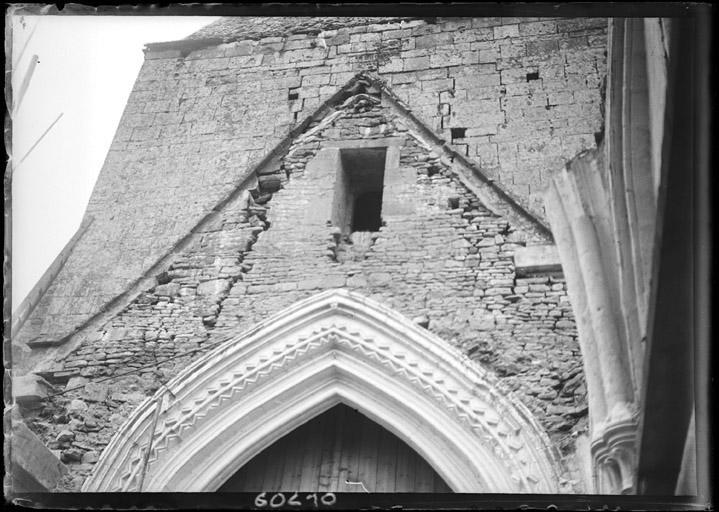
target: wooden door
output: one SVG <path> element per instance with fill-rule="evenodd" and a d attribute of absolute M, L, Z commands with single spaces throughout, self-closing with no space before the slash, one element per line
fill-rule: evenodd
<path fill-rule="evenodd" d="M 219 490 L 232 492 L 279 491 L 367 492 L 452 492 L 439 475 L 409 446 L 394 435 L 356 411 L 344 405 L 338 405 L 308 422 L 282 438 L 252 459 L 225 483 Z"/>

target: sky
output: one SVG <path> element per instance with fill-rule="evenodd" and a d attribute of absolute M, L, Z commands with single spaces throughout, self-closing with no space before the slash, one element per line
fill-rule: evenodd
<path fill-rule="evenodd" d="M 12 85 L 14 91 L 19 91 L 25 76 L 31 76 L 28 88 L 12 115 L 12 307 L 14 311 L 79 227 L 88 201 L 130 93 L 143 61 L 143 48 L 146 43 L 181 39 L 218 18 L 214 17 L 148 16 L 12 16 Z M 33 74 L 27 72 L 35 54 L 37 59 Z M 57 121 L 42 139 L 37 140 L 59 116 Z"/>

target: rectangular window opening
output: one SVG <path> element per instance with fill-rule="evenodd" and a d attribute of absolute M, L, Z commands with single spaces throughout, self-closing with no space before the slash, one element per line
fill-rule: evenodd
<path fill-rule="evenodd" d="M 526 74 L 526 81 L 528 82 L 532 81 L 539 80 L 539 73 L 538 71 L 536 72 L 530 72 Z"/>
<path fill-rule="evenodd" d="M 382 224 L 382 209 L 386 148 L 366 148 L 362 149 L 348 148 L 341 151 L 341 167 L 338 171 L 333 212 L 333 224 L 341 229 L 343 233 L 347 235 L 357 232 L 378 232 Z"/>
<path fill-rule="evenodd" d="M 297 100 L 299 97 L 299 93 L 298 89 L 289 89 L 288 92 L 288 100 L 291 101 Z"/>
<path fill-rule="evenodd" d="M 450 131 L 451 138 L 452 142 L 453 142 L 458 139 L 464 139 L 466 135 L 466 128 L 451 128 Z"/>

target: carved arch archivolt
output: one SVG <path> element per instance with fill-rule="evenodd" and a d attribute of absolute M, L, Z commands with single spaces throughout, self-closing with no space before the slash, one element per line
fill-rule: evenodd
<path fill-rule="evenodd" d="M 557 493 L 560 468 L 549 439 L 528 410 L 483 369 L 443 341 L 392 310 L 347 290 L 331 290 L 308 298 L 230 340 L 189 366 L 154 396 L 140 405 L 111 441 L 82 490 L 87 491 L 213 491 L 261 451 L 291 431 L 340 402 L 349 405 L 399 437 L 422 456 L 455 492 Z"/>

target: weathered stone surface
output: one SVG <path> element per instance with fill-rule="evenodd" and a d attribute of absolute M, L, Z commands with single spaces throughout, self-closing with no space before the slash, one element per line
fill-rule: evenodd
<path fill-rule="evenodd" d="M 111 398 L 113 401 L 124 402 L 136 402 L 145 399 L 145 394 L 141 392 L 137 392 L 125 393 L 112 393 Z"/>
<path fill-rule="evenodd" d="M 176 283 L 169 283 L 165 284 L 156 286 L 154 290 L 154 294 L 158 296 L 166 296 L 171 297 L 179 294 L 180 289 L 180 285 Z"/>
<path fill-rule="evenodd" d="M 93 464 L 97 462 L 99 458 L 99 456 L 98 452 L 94 451 L 86 451 L 82 456 L 81 460 L 83 464 Z"/>
<path fill-rule="evenodd" d="M 73 413 L 80 413 L 86 411 L 88 407 L 85 401 L 78 399 L 73 399 L 67 407 L 67 411 L 72 414 Z"/>
<path fill-rule="evenodd" d="M 9 456 L 10 467 L 6 467 L 6 471 L 16 477 L 20 472 L 14 469 L 18 467 L 28 474 L 47 491 L 52 491 L 67 472 L 68 468 L 59 460 L 60 450 L 52 450 L 47 448 L 42 441 L 21 419 L 16 410 L 11 414 L 12 422 L 12 431 L 9 440 L 11 448 Z"/>
<path fill-rule="evenodd" d="M 430 322 L 429 318 L 425 315 L 421 315 L 421 316 L 414 317 L 412 320 L 413 322 L 421 327 L 426 328 L 428 327 Z"/>
<path fill-rule="evenodd" d="M 203 39 L 220 37 L 227 41 L 264 39 L 275 37 L 277 42 L 284 42 L 287 35 L 296 34 L 317 34 L 330 31 L 335 33 L 330 40 L 330 44 L 342 44 L 349 41 L 349 37 L 342 39 L 338 37 L 340 28 L 343 34 L 349 36 L 347 29 L 354 27 L 376 26 L 378 30 L 390 30 L 404 25 L 400 22 L 413 18 L 391 17 L 294 17 L 290 18 L 280 17 L 237 17 L 235 18 L 223 18 L 191 35 L 188 39 Z M 288 39 L 283 48 L 287 49 L 303 47 L 298 42 L 307 41 L 310 37 L 303 37 L 299 39 Z"/>
<path fill-rule="evenodd" d="M 83 456 L 83 451 L 76 448 L 69 448 L 61 452 L 61 458 L 62 462 L 68 463 L 72 463 L 81 461 Z"/>
<path fill-rule="evenodd" d="M 293 303 L 325 289 L 346 287 L 385 304 L 451 343 L 493 373 L 529 407 L 559 446 L 565 446 L 570 430 L 582 427 L 586 391 L 580 369 L 575 324 L 562 275 L 539 268 L 528 279 L 517 275 L 527 243 L 543 242 L 540 235 L 522 230 L 489 210 L 455 173 L 452 162 L 429 149 L 409 131 L 406 120 L 386 104 L 356 98 L 329 122 L 314 121 L 264 173 L 264 177 L 213 212 L 213 221 L 196 228 L 197 221 L 239 184 L 241 175 L 273 149 L 280 139 L 358 72 L 373 68 L 414 115 L 528 206 L 542 211 L 537 195 L 550 171 L 595 142 L 593 136 L 601 124 L 600 96 L 578 93 L 599 90 L 605 57 L 588 43 L 566 46 L 574 31 L 555 32 L 556 22 L 535 25 L 480 19 L 432 25 L 423 20 L 396 30 L 399 44 L 354 40 L 348 26 L 323 39 L 327 47 L 312 45 L 318 34 L 262 42 L 240 41 L 230 47 L 200 49 L 183 58 L 158 56 L 145 62 L 87 211 L 98 219 L 73 252 L 55 289 L 51 289 L 20 337 L 42 334 L 59 338 L 123 290 L 192 228 L 199 236 L 174 254 L 162 278 L 88 336 L 61 364 L 91 382 L 137 368 L 138 375 L 114 379 L 108 389 L 90 386 L 54 400 L 47 427 L 33 426 L 48 444 L 69 427 L 83 444 L 61 452 L 78 476 L 82 465 L 91 465 L 135 407 L 201 354 L 179 355 L 246 330 Z M 398 161 L 386 168 L 382 226 L 355 255 L 342 259 L 337 253 L 348 246 L 329 221 L 338 170 L 309 165 L 323 147 L 382 141 L 394 138 Z M 540 34 L 549 43 L 530 45 Z M 60 421 L 65 408 L 72 420 Z M 93 247 L 107 247 L 100 257 Z"/>
<path fill-rule="evenodd" d="M 181 53 L 153 56 L 143 66 L 86 212 L 95 219 L 76 245 L 62 269 L 18 336 L 19 342 L 40 337 L 59 340 L 120 293 L 185 234 L 237 184 L 237 178 L 272 149 L 292 125 L 309 114 L 357 72 L 374 69 L 421 120 L 451 141 L 450 128 L 465 129 L 465 137 L 452 143 L 536 211 L 543 212 L 539 194 L 551 170 L 559 168 L 580 151 L 591 147 L 602 123 L 600 86 L 606 67 L 603 46 L 588 42 L 583 19 L 556 21 L 516 23 L 475 18 L 468 24 L 448 23 L 432 24 L 427 20 L 380 19 L 367 26 L 364 18 L 225 18 L 200 33 L 235 43 L 199 49 L 182 58 Z M 372 30 L 377 40 L 349 43 L 354 30 Z M 598 38 L 606 33 L 606 19 L 591 27 Z M 257 43 L 268 31 L 277 35 L 276 40 Z M 159 288 L 160 296 L 170 296 L 177 288 Z M 318 37 L 328 27 L 332 27 L 333 36 Z M 296 90 L 297 100 L 288 99 L 288 90 Z M 396 32 L 391 39 L 381 35 Z"/>
<path fill-rule="evenodd" d="M 23 376 L 13 377 L 12 390 L 14 398 L 17 402 L 24 404 L 38 403 L 48 396 L 52 391 L 52 386 L 42 378 L 33 374 Z"/>
<path fill-rule="evenodd" d="M 198 295 L 218 295 L 226 292 L 230 285 L 229 280 L 219 279 L 212 280 L 203 282 L 198 285 L 197 290 Z"/>
<path fill-rule="evenodd" d="M 107 397 L 109 390 L 109 386 L 106 384 L 90 382 L 85 385 L 84 390 L 83 396 L 85 400 L 92 402 L 99 402 L 104 401 Z"/>
<path fill-rule="evenodd" d="M 88 382 L 88 379 L 84 377 L 80 376 L 76 376 L 71 378 L 66 382 L 65 389 L 73 389 L 78 387 L 83 386 Z"/>
<path fill-rule="evenodd" d="M 75 433 L 72 431 L 68 430 L 64 430 L 57 435 L 56 441 L 60 443 L 68 442 L 72 441 L 75 437 Z"/>
<path fill-rule="evenodd" d="M 531 245 L 533 246 L 522 247 L 515 250 L 514 255 L 516 270 L 519 275 L 524 275 L 539 272 L 561 272 L 561 263 L 559 259 L 559 255 L 555 245 Z"/>

